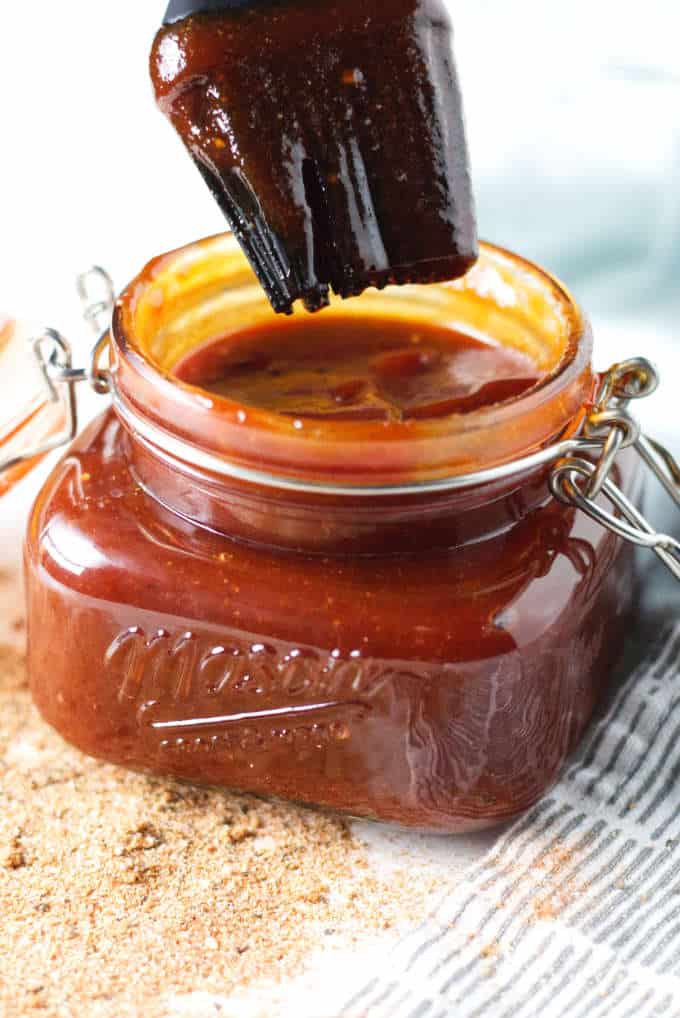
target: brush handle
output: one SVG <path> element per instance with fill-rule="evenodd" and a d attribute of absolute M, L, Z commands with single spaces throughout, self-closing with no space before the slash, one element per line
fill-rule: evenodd
<path fill-rule="evenodd" d="M 204 13 L 216 13 L 233 9 L 254 7 L 262 3 L 262 0 L 170 0 L 163 22 L 164 25 L 170 25 L 192 15 Z"/>

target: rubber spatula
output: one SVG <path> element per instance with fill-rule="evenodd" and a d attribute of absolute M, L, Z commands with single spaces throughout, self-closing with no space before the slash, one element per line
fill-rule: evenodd
<path fill-rule="evenodd" d="M 276 311 L 290 313 L 299 298 L 311 312 L 328 304 L 330 288 L 343 298 L 358 294 L 370 286 L 441 281 L 462 276 L 477 258 L 477 238 L 461 99 L 451 44 L 451 25 L 440 0 L 172 0 L 152 50 L 151 69 L 159 106 L 173 123 L 223 211 Z"/>

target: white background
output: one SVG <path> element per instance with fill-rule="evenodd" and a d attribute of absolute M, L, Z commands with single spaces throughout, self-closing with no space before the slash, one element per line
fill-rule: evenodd
<path fill-rule="evenodd" d="M 482 235 L 540 259 L 574 285 L 591 311 L 608 317 L 668 302 L 680 281 L 680 62 L 676 53 L 680 31 L 680 5 L 674 0 L 648 0 L 643 9 L 632 0 L 573 0 L 567 5 L 534 0 L 449 0 L 456 31 L 456 50 L 465 96 Z M 164 9 L 164 0 L 4 0 L 0 37 L 0 309 L 63 325 L 71 312 L 73 272 L 94 261 L 105 263 L 121 286 L 154 254 L 223 228 L 221 216 L 169 126 L 155 109 L 146 69 L 150 44 Z"/>

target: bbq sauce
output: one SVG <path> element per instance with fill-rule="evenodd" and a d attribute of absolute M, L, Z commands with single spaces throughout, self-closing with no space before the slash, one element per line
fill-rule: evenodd
<path fill-rule="evenodd" d="M 451 28 L 442 0 L 343 0 L 284 0 L 190 17 L 161 29 L 152 48 L 151 69 L 158 104 L 174 125 L 233 228 L 276 311 L 289 313 L 298 298 L 311 312 L 327 305 L 330 287 L 341 297 L 357 295 L 370 286 L 448 280 L 463 275 L 477 258 L 477 240 L 460 94 L 451 48 Z"/>
<path fill-rule="evenodd" d="M 231 238 L 215 238 L 155 259 L 119 297 L 111 327 L 111 376 L 117 399 L 73 444 L 36 499 L 27 530 L 28 658 L 33 696 L 46 719 L 71 743 L 96 757 L 143 770 L 428 830 L 467 831 L 515 817 L 545 793 L 588 724 L 622 641 L 633 588 L 632 555 L 615 535 L 551 496 L 541 452 L 557 438 L 574 436 L 602 381 L 591 367 L 591 333 L 578 308 L 561 285 L 521 258 L 488 247 L 464 284 L 389 290 L 288 320 L 273 316 Z M 617 480 L 629 500 L 637 499 L 631 459 L 621 458 Z M 448 417 L 431 417 L 433 399 L 469 401 Z M 345 411 L 403 415 L 405 419 L 335 420 Z M 486 406 L 537 376 L 540 384 L 516 398 Z"/>
<path fill-rule="evenodd" d="M 224 337 L 192 353 L 174 368 L 179 379 L 241 404 L 301 419 L 388 421 L 437 418 L 450 414 L 465 414 L 518 397 L 539 381 L 539 371 L 529 356 L 506 346 L 493 345 L 456 330 L 423 322 L 354 315 L 347 317 L 330 314 L 320 319 L 277 320 Z"/>

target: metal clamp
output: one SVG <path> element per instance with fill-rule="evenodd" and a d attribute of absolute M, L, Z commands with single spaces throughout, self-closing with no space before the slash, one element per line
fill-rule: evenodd
<path fill-rule="evenodd" d="M 659 382 L 658 373 L 648 360 L 636 357 L 613 366 L 605 376 L 595 406 L 586 419 L 583 429 L 584 438 L 601 440 L 601 455 L 594 461 L 576 455 L 560 459 L 551 470 L 550 485 L 553 495 L 562 503 L 576 507 L 612 533 L 639 546 L 652 549 L 676 578 L 680 581 L 680 541 L 655 529 L 611 478 L 617 455 L 624 448 L 633 447 L 680 508 L 680 468 L 670 453 L 659 443 L 642 434 L 639 425 L 628 413 L 628 405 L 634 399 L 643 398 L 655 392 Z M 612 505 L 614 512 L 610 512 L 594 500 L 602 493 Z"/>
<path fill-rule="evenodd" d="M 91 352 L 89 368 L 73 368 L 70 343 L 59 333 L 50 329 L 31 341 L 39 362 L 51 400 L 58 401 L 60 396 L 56 386 L 63 385 L 70 387 L 79 382 L 87 382 L 97 394 L 105 395 L 111 393 L 111 384 L 108 370 L 102 366 L 103 357 L 108 348 L 111 317 L 115 301 L 115 292 L 112 279 L 105 270 L 97 265 L 77 277 L 76 284 L 83 308 L 83 317 L 98 337 Z M 53 348 L 47 353 L 40 353 L 50 342 Z M 60 353 L 67 353 L 68 366 Z"/>
<path fill-rule="evenodd" d="M 112 391 L 108 370 L 103 365 L 104 355 L 108 347 L 110 323 L 115 300 L 115 291 L 112 279 L 102 267 L 96 266 L 77 276 L 76 286 L 83 306 L 83 316 L 99 337 L 92 351 L 88 368 L 74 368 L 71 344 L 60 332 L 49 328 L 29 341 L 32 350 L 42 374 L 49 402 L 63 405 L 65 422 L 62 430 L 41 444 L 0 462 L 0 473 L 42 456 L 72 441 L 78 433 L 78 417 L 75 385 L 87 381 L 97 394 L 107 394 Z"/>

